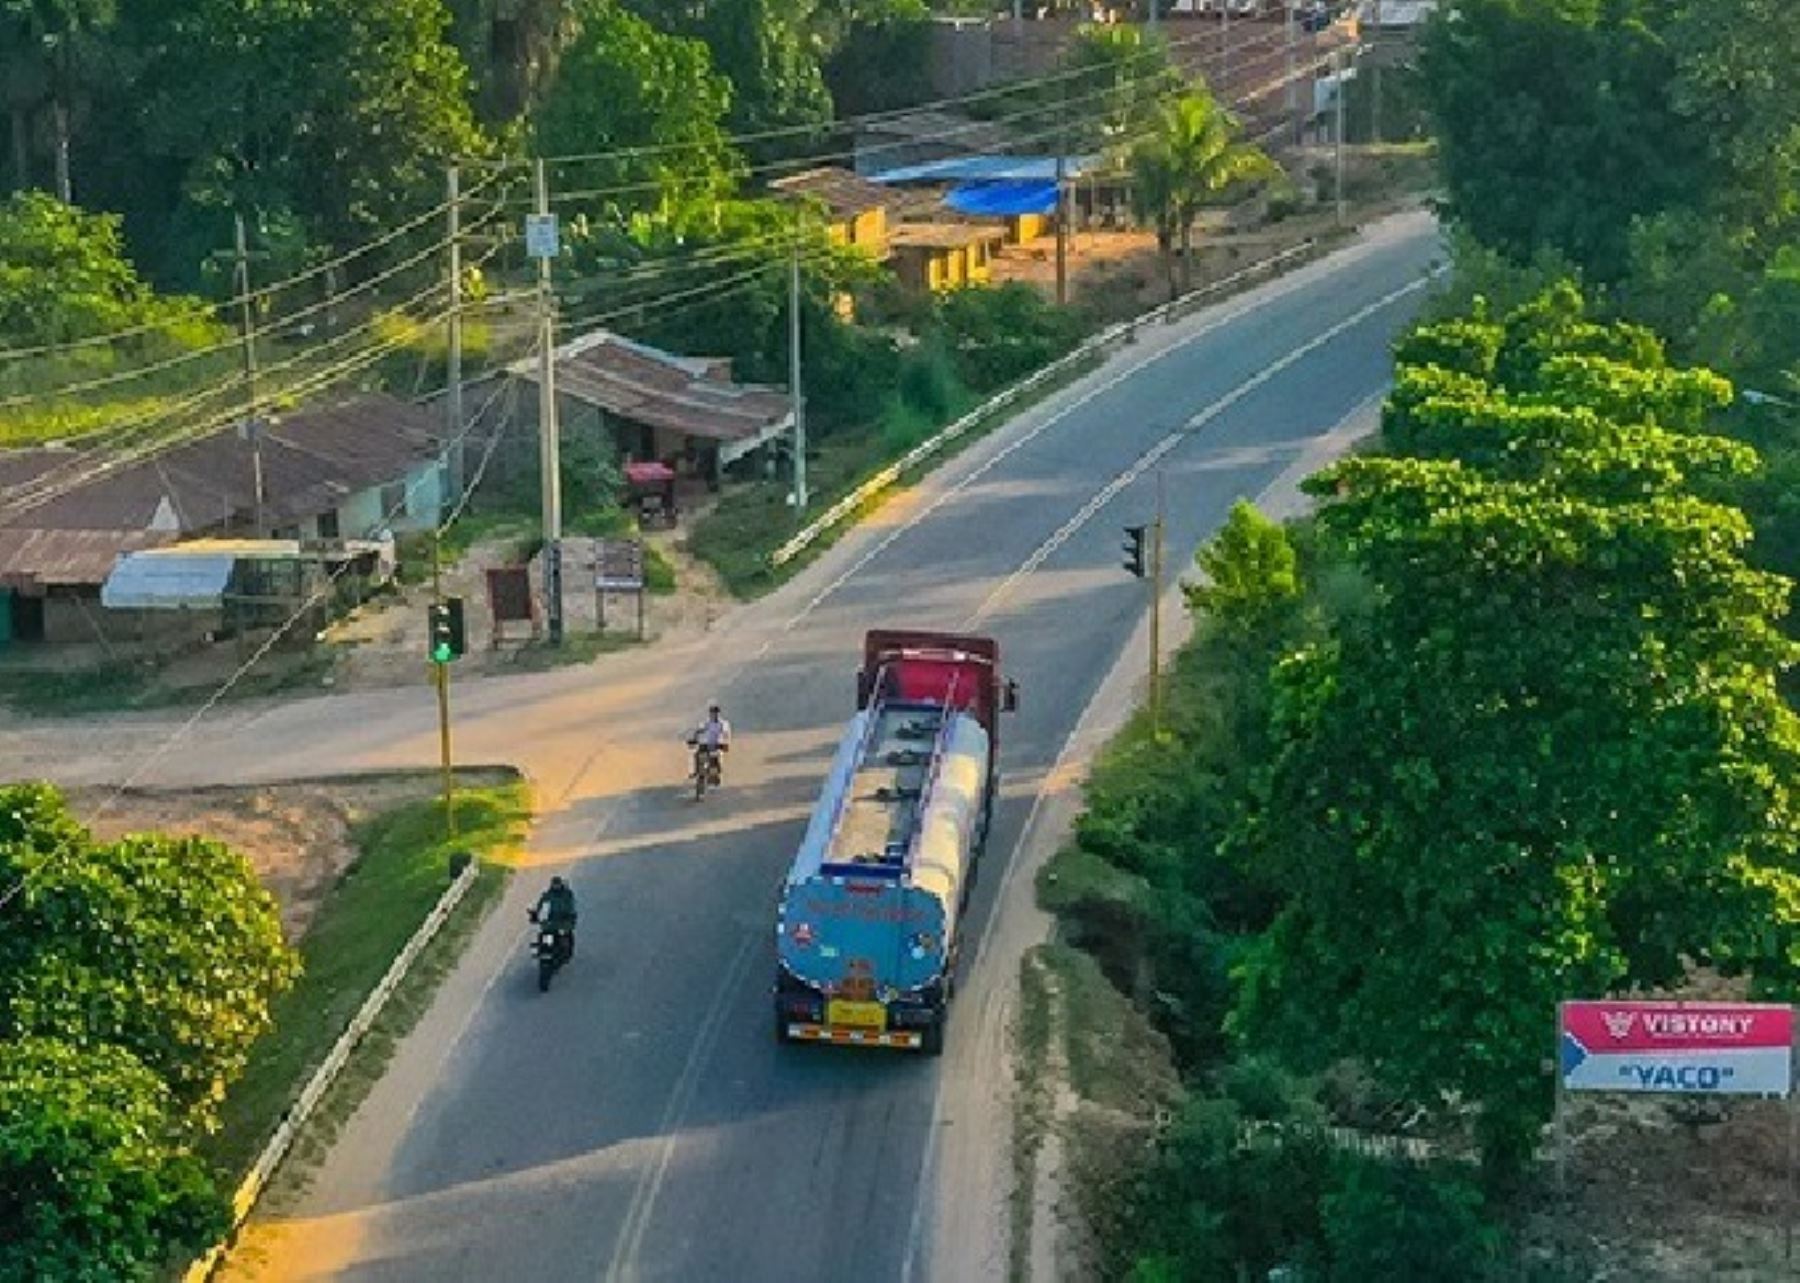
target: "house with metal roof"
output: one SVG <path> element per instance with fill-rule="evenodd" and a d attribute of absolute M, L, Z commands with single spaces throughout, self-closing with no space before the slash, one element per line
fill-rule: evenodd
<path fill-rule="evenodd" d="M 889 257 L 887 239 L 890 210 L 900 202 L 899 194 L 890 188 L 868 180 L 847 169 L 828 165 L 775 179 L 768 186 L 780 197 L 821 208 L 827 221 L 827 234 L 834 244 L 863 248 L 879 261 Z"/>
<path fill-rule="evenodd" d="M 587 433 L 609 444 L 623 461 L 662 461 L 685 478 L 698 478 L 715 487 L 725 469 L 751 457 L 791 431 L 794 417 L 786 390 L 732 380 L 729 359 L 677 355 L 605 330 L 597 330 L 560 345 L 555 358 L 555 380 L 561 436 L 565 440 Z M 521 399 L 522 412 L 535 423 L 535 401 L 539 372 L 535 360 L 514 365 L 508 375 L 532 386 L 533 396 Z M 513 433 L 520 445 L 535 450 L 535 432 Z"/>
<path fill-rule="evenodd" d="M 418 406 L 382 394 L 359 394 L 271 415 L 260 425 L 258 446 L 240 425 L 161 449 L 121 452 L 60 446 L 0 452 L 0 642 L 108 640 L 131 631 L 117 617 L 102 617 L 101 589 L 121 557 L 202 536 L 257 536 L 327 544 L 346 539 L 368 539 L 436 526 L 445 503 L 445 461 L 436 415 Z"/>

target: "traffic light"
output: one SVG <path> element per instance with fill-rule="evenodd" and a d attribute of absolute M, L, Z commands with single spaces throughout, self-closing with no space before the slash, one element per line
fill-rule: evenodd
<path fill-rule="evenodd" d="M 1146 525 L 1125 526 L 1125 541 L 1122 547 L 1124 568 L 1134 577 L 1141 579 L 1145 577 L 1145 543 Z"/>
<path fill-rule="evenodd" d="M 465 653 L 466 643 L 463 603 L 462 597 L 449 597 L 428 607 L 429 642 L 429 656 L 432 663 L 445 665 Z"/>

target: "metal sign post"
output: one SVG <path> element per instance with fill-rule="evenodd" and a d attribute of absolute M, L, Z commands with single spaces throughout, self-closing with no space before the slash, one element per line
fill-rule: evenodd
<path fill-rule="evenodd" d="M 608 593 L 631 593 L 637 598 L 637 638 L 642 641 L 644 634 L 644 594 L 645 584 L 643 544 L 635 540 L 603 540 L 596 542 L 595 557 L 595 597 L 598 629 L 603 634 L 605 630 L 605 598 Z"/>

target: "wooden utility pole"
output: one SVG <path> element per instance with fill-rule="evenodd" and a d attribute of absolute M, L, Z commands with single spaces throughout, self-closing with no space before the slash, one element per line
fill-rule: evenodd
<path fill-rule="evenodd" d="M 561 510 L 558 414 L 555 384 L 555 341 L 551 276 L 558 235 L 550 211 L 545 163 L 540 157 L 535 163 L 536 215 L 544 241 L 529 249 L 538 259 L 539 419 L 544 582 L 549 642 L 559 646 L 563 637 L 563 609 L 561 551 Z"/>

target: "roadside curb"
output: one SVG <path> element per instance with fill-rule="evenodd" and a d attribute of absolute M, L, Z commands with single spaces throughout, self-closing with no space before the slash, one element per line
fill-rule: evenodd
<path fill-rule="evenodd" d="M 206 1283 L 226 1256 L 236 1236 L 304 1126 L 348 1062 L 350 1056 L 372 1026 L 425 948 L 429 945 L 464 898 L 478 876 L 481 862 L 471 858 L 462 868 L 389 967 L 290 1106 L 281 1123 L 234 1194 L 230 1228 L 225 1236 L 182 1274 L 182 1283 Z"/>
<path fill-rule="evenodd" d="M 1218 295 L 1226 295 L 1251 284 L 1265 273 L 1275 275 L 1317 260 L 1332 246 L 1330 238 L 1310 237 L 1296 245 L 1259 260 L 1227 276 L 1094 334 L 1063 356 L 1005 388 L 949 424 L 856 487 L 769 555 L 770 565 L 779 570 L 807 550 L 826 533 L 855 515 L 863 506 L 959 438 L 1081 366 L 1132 342 L 1140 329 L 1148 325 L 1173 323 Z"/>

